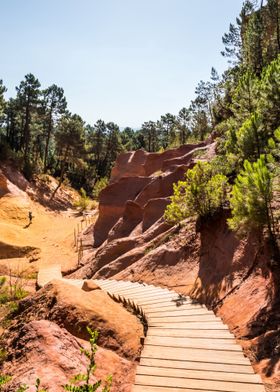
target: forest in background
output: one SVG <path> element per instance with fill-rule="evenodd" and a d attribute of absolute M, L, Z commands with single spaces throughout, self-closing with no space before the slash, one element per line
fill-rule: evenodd
<path fill-rule="evenodd" d="M 223 169 L 235 176 L 243 166 L 245 160 L 254 161 L 269 148 L 275 149 L 273 142 L 278 143 L 275 133 L 280 124 L 280 5 L 279 0 L 268 0 L 267 3 L 246 0 L 238 17 L 223 37 L 224 50 L 221 54 L 229 59 L 229 68 L 221 75 L 212 67 L 210 81 L 200 81 L 195 91 L 195 98 L 188 107 L 183 107 L 176 116 L 168 112 L 157 121 L 146 121 L 138 131 L 127 127 L 121 131 L 118 125 L 112 122 L 106 123 L 100 119 L 94 125 L 86 124 L 78 114 L 70 113 L 67 109 L 67 101 L 62 88 L 54 85 L 42 90 L 39 80 L 32 74 L 26 75 L 16 88 L 16 97 L 5 101 L 6 89 L 3 80 L 0 81 L 0 155 L 1 160 L 12 158 L 29 180 L 35 175 L 48 173 L 71 184 L 76 189 L 84 188 L 91 196 L 97 182 L 108 177 L 117 155 L 121 152 L 143 148 L 148 151 L 154 152 L 181 145 L 190 141 L 203 140 L 211 133 L 218 137 L 218 154 L 222 157 Z"/>

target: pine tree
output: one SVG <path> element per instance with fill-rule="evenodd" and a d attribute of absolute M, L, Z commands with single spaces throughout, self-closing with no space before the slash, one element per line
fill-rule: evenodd
<path fill-rule="evenodd" d="M 280 4 L 279 0 L 268 0 L 267 3 L 267 8 L 269 17 L 267 29 L 269 29 L 270 35 L 267 40 L 268 42 L 266 43 L 267 49 L 270 55 L 268 58 L 268 61 L 274 59 L 280 52 Z"/>
<path fill-rule="evenodd" d="M 51 200 L 53 199 L 56 193 L 62 184 L 67 167 L 74 166 L 78 166 L 83 164 L 82 158 L 85 152 L 84 127 L 84 123 L 80 116 L 73 114 L 74 115 L 68 114 L 61 118 L 58 124 L 58 128 L 55 136 L 57 153 L 59 158 L 58 159 L 60 163 L 60 175 L 59 179 L 58 184 L 51 196 Z"/>
<path fill-rule="evenodd" d="M 43 171 L 46 172 L 48 164 L 49 149 L 51 140 L 54 132 L 54 128 L 60 116 L 65 112 L 67 104 L 63 89 L 54 84 L 42 92 L 43 97 L 42 99 L 42 103 L 44 122 L 45 151 L 44 152 L 44 167 Z"/>
<path fill-rule="evenodd" d="M 17 95 L 18 106 L 21 113 L 21 139 L 20 146 L 24 153 L 24 161 L 27 165 L 30 161 L 30 152 L 32 132 L 31 126 L 34 119 L 35 114 L 38 109 L 40 92 L 40 83 L 33 74 L 28 74 L 25 76 L 25 80 L 20 83 L 19 87 L 16 87 Z"/>
<path fill-rule="evenodd" d="M 275 228 L 274 225 L 274 219 L 271 204 L 273 195 L 272 174 L 268 168 L 266 161 L 265 155 L 261 155 L 257 161 L 252 163 L 246 160 L 244 163 L 244 168 L 237 177 L 230 196 L 230 202 L 232 213 L 232 217 L 228 221 L 229 227 L 234 230 L 241 232 L 247 232 L 254 228 L 262 228 L 267 227 L 270 237 L 274 239 Z"/>
<path fill-rule="evenodd" d="M 4 80 L 0 79 L 0 126 L 2 125 L 4 118 L 4 116 L 6 104 L 4 96 L 4 94 L 7 90 L 3 83 L 3 81 Z"/>
<path fill-rule="evenodd" d="M 142 123 L 141 132 L 143 136 L 146 150 L 150 152 L 154 152 L 158 150 L 159 146 L 159 136 L 158 127 L 156 123 L 152 121 Z"/>
<path fill-rule="evenodd" d="M 161 116 L 160 122 L 161 130 L 161 146 L 164 148 L 168 147 L 174 140 L 176 135 L 175 132 L 176 117 L 173 115 L 169 113 L 166 114 Z"/>
<path fill-rule="evenodd" d="M 185 144 L 187 140 L 187 139 L 190 135 L 190 128 L 191 112 L 189 108 L 185 108 L 185 107 L 180 110 L 178 115 L 177 118 L 177 125 L 179 132 L 179 141 L 180 145 Z"/>
<path fill-rule="evenodd" d="M 258 109 L 263 119 L 264 127 L 268 136 L 271 137 L 274 131 L 280 124 L 280 104 L 279 106 L 280 98 L 280 54 L 278 58 L 273 61 L 265 68 L 263 72 L 259 90 L 260 92 L 260 98 L 258 104 Z"/>
<path fill-rule="evenodd" d="M 258 76 L 260 76 L 264 64 L 263 55 L 263 29 L 262 12 L 256 11 L 250 15 L 246 24 L 243 40 L 244 62 L 247 69 L 251 70 L 251 72 Z"/>
<path fill-rule="evenodd" d="M 233 113 L 237 123 L 237 127 L 241 126 L 246 119 L 250 118 L 252 114 L 256 111 L 257 107 L 258 89 L 259 87 L 258 80 L 251 71 L 246 71 L 241 77 L 232 97 L 232 102 L 231 109 Z"/>
<path fill-rule="evenodd" d="M 245 121 L 236 133 L 236 144 L 235 146 L 238 157 L 242 159 L 242 162 L 247 159 L 247 160 L 252 161 L 256 160 L 264 150 L 265 145 L 266 147 L 266 139 L 263 135 L 262 128 L 262 122 L 260 116 L 255 113 Z"/>

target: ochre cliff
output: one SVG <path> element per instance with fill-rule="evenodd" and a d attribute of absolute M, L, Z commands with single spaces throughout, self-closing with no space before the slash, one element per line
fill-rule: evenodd
<path fill-rule="evenodd" d="M 173 183 L 183 178 L 185 171 L 194 166 L 196 159 L 212 159 L 216 144 L 210 142 L 205 144 L 187 146 L 157 154 L 151 154 L 141 151 L 120 155 L 113 170 L 110 185 L 102 192 L 97 223 L 87 234 L 87 241 L 90 237 L 93 245 L 85 251 L 81 266 L 71 277 L 89 278 L 94 277 L 142 281 L 172 288 L 180 293 L 187 294 L 213 309 L 223 320 L 240 341 L 246 354 L 250 359 L 256 371 L 260 373 L 266 386 L 272 391 L 280 391 L 280 355 L 279 344 L 280 340 L 279 317 L 279 288 L 278 276 L 280 272 L 271 267 L 269 248 L 260 233 L 255 232 L 244 238 L 238 238 L 227 226 L 228 211 L 223 211 L 208 220 L 189 219 L 181 227 L 168 225 L 163 218 L 164 210 L 172 193 Z"/>

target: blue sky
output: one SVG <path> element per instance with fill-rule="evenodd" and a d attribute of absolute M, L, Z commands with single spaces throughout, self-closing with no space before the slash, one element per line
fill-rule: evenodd
<path fill-rule="evenodd" d="M 221 38 L 240 11 L 243 1 L 238 0 L 48 0 L 2 0 L 0 4 L 1 22 L 0 26 L 1 46 L 1 56 L 0 75 L 8 89 L 7 97 L 15 95 L 15 88 L 27 73 L 32 72 L 40 81 L 43 88 L 54 83 L 64 88 L 70 110 L 81 115 L 86 121 L 92 124 L 99 118 L 109 121 L 114 121 L 122 127 L 127 126 L 138 127 L 146 120 L 156 120 L 163 114 L 170 112 L 175 114 L 193 98 L 195 86 L 201 79 L 208 80 L 212 65 L 220 72 L 227 68 L 226 60 L 219 54 L 223 47 Z"/>

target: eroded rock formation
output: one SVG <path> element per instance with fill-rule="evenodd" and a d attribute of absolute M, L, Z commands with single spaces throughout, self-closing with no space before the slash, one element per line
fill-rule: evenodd
<path fill-rule="evenodd" d="M 210 307 L 220 316 L 239 340 L 256 371 L 260 373 L 266 386 L 272 391 L 280 391 L 279 310 L 279 272 L 271 268 L 269 248 L 257 232 L 245 238 L 238 238 L 227 226 L 228 211 L 221 212 L 209 220 L 199 221 L 189 219 L 182 228 L 169 226 L 162 217 L 172 191 L 172 184 L 182 178 L 186 170 L 194 165 L 197 150 L 201 159 L 209 159 L 213 154 L 215 143 L 204 146 L 190 146 L 160 154 L 150 154 L 143 152 L 125 154 L 120 156 L 112 173 L 111 185 L 103 191 L 98 221 L 93 234 L 95 248 L 89 249 L 83 261 L 83 267 L 72 275 L 82 277 L 114 278 L 135 281 L 142 281 L 171 288 L 183 294 L 187 294 Z M 136 177 L 144 179 L 143 186 L 134 198 L 124 196 L 125 188 L 121 184 L 131 184 Z M 96 242 L 101 227 L 106 222 L 107 236 Z M 106 200 L 110 200 L 112 205 L 107 209 Z M 116 190 L 121 193 L 111 193 Z"/>

